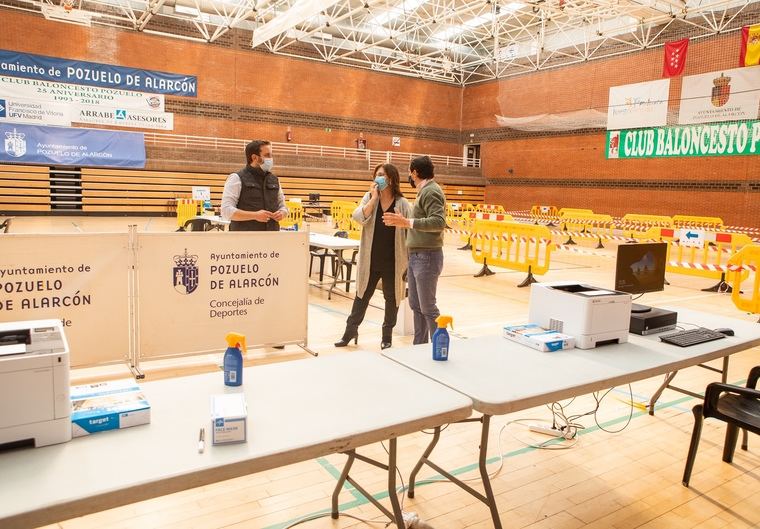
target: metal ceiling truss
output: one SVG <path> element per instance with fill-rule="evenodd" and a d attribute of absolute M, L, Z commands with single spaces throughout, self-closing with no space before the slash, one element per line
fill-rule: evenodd
<path fill-rule="evenodd" d="M 738 30 L 743 24 L 760 22 L 760 0 L 12 0 L 0 6 L 39 13 L 52 20 L 85 25 L 103 25 L 204 42 L 216 42 L 233 29 L 250 42 L 252 48 L 279 54 L 460 85 L 464 85 L 654 48 L 684 36 L 697 39 Z"/>

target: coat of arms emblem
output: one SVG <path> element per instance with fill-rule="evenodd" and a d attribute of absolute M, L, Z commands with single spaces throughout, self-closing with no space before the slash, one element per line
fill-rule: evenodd
<path fill-rule="evenodd" d="M 186 248 L 184 255 L 177 255 L 173 257 L 175 264 L 173 268 L 173 284 L 176 291 L 182 294 L 189 294 L 193 292 L 197 289 L 199 281 L 198 267 L 196 265 L 198 259 L 198 255 L 189 255 Z"/>
<path fill-rule="evenodd" d="M 713 79 L 713 84 L 711 100 L 714 107 L 723 107 L 729 100 L 731 87 L 730 85 L 731 77 L 726 77 L 722 72 L 720 77 Z"/>
<path fill-rule="evenodd" d="M 21 158 L 26 152 L 26 147 L 25 134 L 17 132 L 15 128 L 14 128 L 13 132 L 5 132 L 6 139 L 5 140 L 5 152 L 12 157 Z"/>

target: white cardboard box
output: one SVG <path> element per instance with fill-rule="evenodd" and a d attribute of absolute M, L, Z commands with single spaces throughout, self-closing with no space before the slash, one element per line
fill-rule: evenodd
<path fill-rule="evenodd" d="M 232 394 L 215 395 L 211 396 L 211 421 L 212 445 L 234 443 L 241 443 L 247 441 L 247 406 L 244 393 L 230 393 Z"/>
<path fill-rule="evenodd" d="M 572 348 L 576 345 L 574 337 L 551 330 L 546 329 L 536 324 L 527 324 L 503 327 L 503 336 L 507 338 L 527 346 L 544 352 L 555 351 Z"/>
<path fill-rule="evenodd" d="M 86 436 L 97 432 L 123 428 L 150 423 L 150 406 L 136 382 L 132 379 L 125 379 L 77 386 L 72 386 L 70 397 L 72 405 L 72 437 Z"/>

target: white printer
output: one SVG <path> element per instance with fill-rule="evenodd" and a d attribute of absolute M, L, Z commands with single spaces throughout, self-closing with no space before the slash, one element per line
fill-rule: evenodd
<path fill-rule="evenodd" d="M 27 444 L 39 447 L 69 441 L 72 436 L 69 374 L 70 366 L 69 349 L 61 322 L 57 320 L 38 320 L 20 322 L 0 323 L 0 448 Z"/>
<path fill-rule="evenodd" d="M 532 284 L 529 305 L 529 321 L 543 327 L 576 337 L 576 348 L 589 349 L 601 345 L 612 343 L 625 343 L 628 339 L 631 309 L 631 298 L 630 294 L 573 282 L 549 282 Z"/>

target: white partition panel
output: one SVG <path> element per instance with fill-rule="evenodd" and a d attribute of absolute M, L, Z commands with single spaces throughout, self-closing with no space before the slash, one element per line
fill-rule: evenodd
<path fill-rule="evenodd" d="M 70 347 L 72 367 L 124 361 L 130 357 L 129 343 L 128 274 L 130 262 L 129 234 L 95 234 L 4 234 L 0 243 L 0 322 L 6 322 L 52 318 L 62 320 Z"/>
<path fill-rule="evenodd" d="M 137 251 L 138 333 L 139 357 L 144 359 L 222 350 L 226 347 L 225 334 L 231 331 L 246 334 L 248 347 L 276 344 L 306 344 L 307 333 L 308 261 L 308 232 L 177 232 L 172 233 L 139 234 Z"/>

